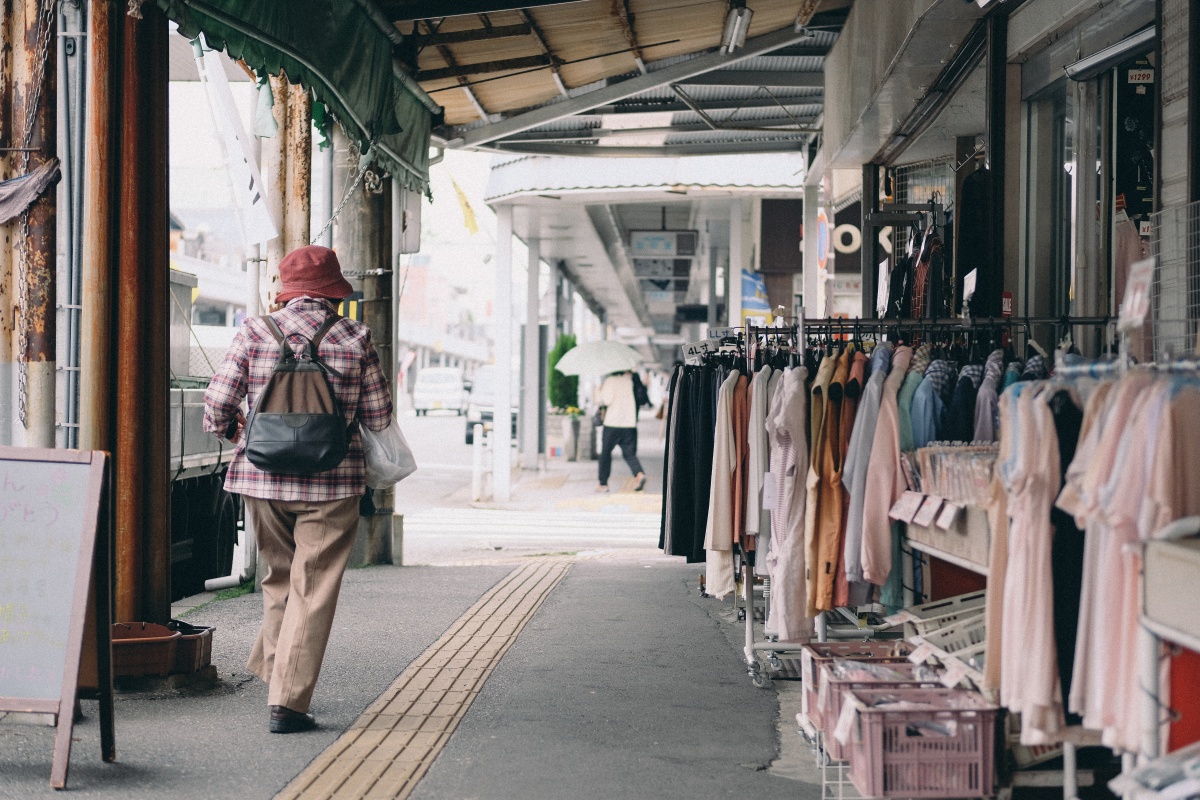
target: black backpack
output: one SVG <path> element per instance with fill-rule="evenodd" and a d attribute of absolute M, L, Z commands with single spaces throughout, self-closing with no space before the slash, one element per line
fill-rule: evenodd
<path fill-rule="evenodd" d="M 636 372 L 631 372 L 634 398 L 637 408 L 651 406 L 651 401 L 647 389 Z"/>
<path fill-rule="evenodd" d="M 294 352 L 272 316 L 263 317 L 280 346 L 279 359 L 247 422 L 245 455 L 252 465 L 266 472 L 285 474 L 315 474 L 339 466 L 348 452 L 351 438 L 351 426 L 346 423 L 342 407 L 326 374 L 341 375 L 318 359 L 318 347 L 325 335 L 342 317 L 332 313 L 299 355 Z"/>

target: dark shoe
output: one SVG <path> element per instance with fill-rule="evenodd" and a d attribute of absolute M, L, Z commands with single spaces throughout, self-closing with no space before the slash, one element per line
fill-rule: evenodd
<path fill-rule="evenodd" d="M 315 719 L 312 714 L 297 712 L 282 706 L 270 706 L 270 732 L 284 734 L 302 732 L 312 730 L 317 727 Z"/>
<path fill-rule="evenodd" d="M 635 486 L 634 491 L 642 491 L 646 484 L 646 477 L 644 473 L 640 473 L 636 476 L 637 478 L 637 482 Z"/>

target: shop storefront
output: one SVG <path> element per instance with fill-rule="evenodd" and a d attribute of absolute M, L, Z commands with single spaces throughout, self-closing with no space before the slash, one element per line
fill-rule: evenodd
<path fill-rule="evenodd" d="M 1053 775 L 1023 776 L 1071 796 L 1108 769 L 1122 776 L 1109 786 L 1117 795 L 1194 797 L 1200 786 L 1200 632 L 1192 621 L 1200 582 L 1197 475 L 1188 419 L 1200 419 L 1200 121 L 1191 87 L 1200 61 L 1200 11 L 1194 2 L 856 2 L 827 61 L 823 147 L 805 192 L 834 221 L 832 243 L 854 247 L 851 260 L 838 251 L 816 291 L 806 291 L 805 319 L 772 330 L 758 328 L 677 370 L 669 448 L 703 449 L 713 455 L 702 463 L 675 462 L 669 449 L 664 505 L 664 550 L 706 562 L 706 590 L 719 597 L 732 596 L 746 622 L 746 667 L 754 681 L 797 678 L 805 683 L 806 707 L 799 720 L 833 768 L 826 783 L 853 783 L 862 796 L 981 797 L 1022 785 L 1018 775 L 1053 761 Z M 670 498 L 711 488 L 686 525 Z M 964 757 L 953 770 L 927 768 L 935 753 L 952 749 Z M 837 290 L 858 282 L 861 315 L 848 313 Z M 1002 747 L 992 745 L 989 713 L 1004 719 Z M 764 592 L 762 630 L 754 627 L 756 583 Z M 689 441 L 686 431 L 716 429 L 715 440 Z"/>

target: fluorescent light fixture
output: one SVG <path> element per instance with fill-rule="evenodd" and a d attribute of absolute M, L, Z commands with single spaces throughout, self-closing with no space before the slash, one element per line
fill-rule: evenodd
<path fill-rule="evenodd" d="M 744 46 L 753 14 L 752 10 L 743 6 L 730 8 L 726 21 L 721 44 L 721 50 L 729 55 Z"/>
<path fill-rule="evenodd" d="M 1092 79 L 1142 49 L 1152 47 L 1157 34 L 1156 26 L 1152 26 L 1082 59 L 1064 66 L 1064 71 L 1071 80 L 1082 82 Z"/>

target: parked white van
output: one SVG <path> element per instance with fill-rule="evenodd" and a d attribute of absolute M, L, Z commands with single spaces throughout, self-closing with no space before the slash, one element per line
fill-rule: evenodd
<path fill-rule="evenodd" d="M 460 368 L 446 367 L 427 367 L 420 370 L 417 376 L 413 391 L 413 404 L 418 416 L 426 415 L 429 410 L 450 410 L 461 416 L 465 410 L 467 395 L 464 382 L 463 372 Z"/>

